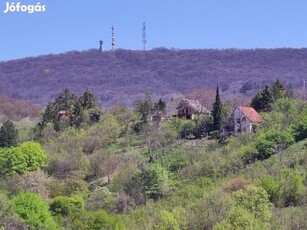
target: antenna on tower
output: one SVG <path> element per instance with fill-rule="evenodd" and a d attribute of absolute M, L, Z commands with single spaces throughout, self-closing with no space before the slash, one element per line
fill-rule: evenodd
<path fill-rule="evenodd" d="M 143 49 L 144 50 L 146 50 L 147 39 L 146 28 L 145 22 L 143 22 L 142 32 L 143 30 L 142 35 Z"/>
<path fill-rule="evenodd" d="M 103 41 L 101 39 L 99 42 L 99 51 L 102 52 L 103 48 Z"/>
<path fill-rule="evenodd" d="M 115 39 L 114 26 L 111 27 L 112 31 L 112 50 L 114 53 L 115 49 Z"/>

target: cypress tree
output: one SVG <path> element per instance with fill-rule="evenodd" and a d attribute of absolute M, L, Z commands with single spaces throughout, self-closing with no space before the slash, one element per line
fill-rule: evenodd
<path fill-rule="evenodd" d="M 0 147 L 7 147 L 16 146 L 18 141 L 18 131 L 15 127 L 14 123 L 12 121 L 8 120 L 3 124 L 3 125 L 0 130 Z"/>
<path fill-rule="evenodd" d="M 213 129 L 216 130 L 220 130 L 222 123 L 222 103 L 220 97 L 219 91 L 219 87 L 217 85 L 216 92 L 216 97 L 215 101 L 213 105 L 213 109 L 212 113 L 213 117 Z"/>

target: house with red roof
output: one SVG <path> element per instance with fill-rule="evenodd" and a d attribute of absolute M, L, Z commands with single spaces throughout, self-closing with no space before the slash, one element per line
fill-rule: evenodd
<path fill-rule="evenodd" d="M 263 120 L 261 116 L 254 108 L 250 107 L 237 106 L 233 112 L 231 116 L 231 119 L 233 123 L 232 131 L 233 129 L 234 134 L 238 134 L 242 132 L 253 132 L 255 131 L 255 127 L 260 124 Z"/>

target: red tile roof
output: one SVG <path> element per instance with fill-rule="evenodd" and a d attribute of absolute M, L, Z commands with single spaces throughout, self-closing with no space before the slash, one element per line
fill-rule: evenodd
<path fill-rule="evenodd" d="M 255 122 L 258 123 L 263 121 L 263 119 L 259 113 L 253 108 L 252 107 L 248 107 L 238 106 L 238 107 L 241 111 L 251 122 Z"/>

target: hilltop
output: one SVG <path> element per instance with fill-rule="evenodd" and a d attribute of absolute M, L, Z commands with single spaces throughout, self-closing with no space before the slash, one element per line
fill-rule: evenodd
<path fill-rule="evenodd" d="M 0 62 L 0 94 L 6 95 L 16 99 L 26 100 L 38 104 L 44 105 L 51 100 L 64 88 L 68 88 L 78 94 L 88 88 L 94 92 L 103 106 L 110 106 L 117 102 L 132 106 L 136 98 L 143 97 L 145 91 L 152 91 L 155 97 L 162 97 L 167 101 L 171 99 L 175 93 L 187 93 L 193 89 L 205 86 L 214 88 L 218 82 L 221 87 L 224 97 L 239 95 L 251 96 L 264 85 L 277 79 L 289 84 L 294 88 L 302 88 L 302 83 L 307 71 L 307 49 L 292 49 L 288 48 L 276 49 L 260 49 L 244 50 L 234 49 L 218 50 L 208 49 L 186 50 L 171 50 L 163 48 L 158 48 L 149 51 L 129 50 L 116 50 L 115 54 L 108 51 L 100 53 L 96 50 L 80 51 L 73 51 L 62 54 L 54 55 L 53 54 L 4 62 Z"/>

